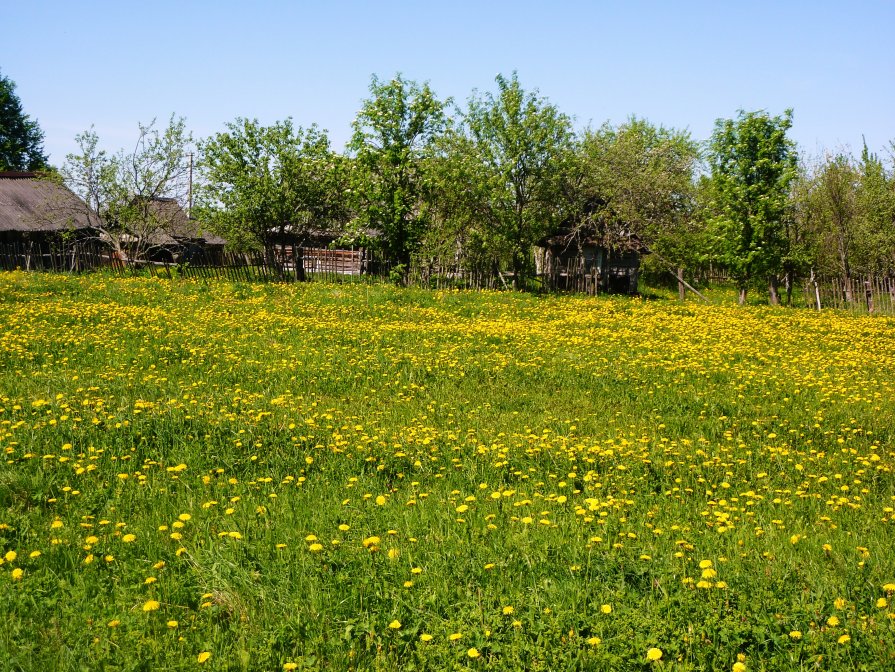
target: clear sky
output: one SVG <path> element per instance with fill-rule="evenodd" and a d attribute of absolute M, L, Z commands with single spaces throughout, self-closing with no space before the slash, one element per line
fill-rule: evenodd
<path fill-rule="evenodd" d="M 895 0 L 736 2 L 542 2 L 487 0 L 430 3 L 388 0 L 323 2 L 158 0 L 154 2 L 3 0 L 0 7 L 0 72 L 14 80 L 26 112 L 41 124 L 51 161 L 58 166 L 75 147 L 74 135 L 94 125 L 104 147 L 113 150 L 133 144 L 138 122 L 182 114 L 196 137 L 211 135 L 238 116 L 255 117 L 265 124 L 290 116 L 303 127 L 315 122 L 329 131 L 334 147 L 342 149 L 373 72 L 386 79 L 398 71 L 408 78 L 429 82 L 438 95 L 464 104 L 473 89 L 491 90 L 495 74 L 517 71 L 524 88 L 538 90 L 582 126 L 621 121 L 633 114 L 662 125 L 689 129 L 696 140 L 707 140 L 717 117 L 733 117 L 738 109 L 795 110 L 792 136 L 807 154 L 847 147 L 858 153 L 864 135 L 871 149 L 883 152 L 895 136 Z"/>

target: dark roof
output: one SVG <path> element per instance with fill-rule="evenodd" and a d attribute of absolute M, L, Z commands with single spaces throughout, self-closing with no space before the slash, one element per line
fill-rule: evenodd
<path fill-rule="evenodd" d="M 551 236 L 545 237 L 536 243 L 537 247 L 554 249 L 563 252 L 576 250 L 579 245 L 583 247 L 599 247 L 621 251 L 629 251 L 648 255 L 650 251 L 645 243 L 634 233 L 624 230 L 617 232 L 613 235 L 598 231 L 594 226 L 586 226 L 575 229 L 564 224 Z"/>
<path fill-rule="evenodd" d="M 85 204 L 73 193 L 59 182 L 30 172 L 0 172 L 0 231 L 43 232 L 54 232 L 76 229 L 85 229 L 91 226 Z"/>
<path fill-rule="evenodd" d="M 152 233 L 149 237 L 151 244 L 158 246 L 176 245 L 190 241 L 201 242 L 208 245 L 224 245 L 226 240 L 204 228 L 201 223 L 188 217 L 186 213 L 176 199 L 168 198 L 155 198 L 150 202 L 149 209 L 153 215 L 161 224 L 160 228 Z"/>

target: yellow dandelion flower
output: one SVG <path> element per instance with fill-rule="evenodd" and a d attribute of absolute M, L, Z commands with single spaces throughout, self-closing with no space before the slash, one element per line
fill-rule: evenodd
<path fill-rule="evenodd" d="M 125 543 L 130 543 L 135 541 L 136 539 L 136 535 L 131 533 L 130 533 L 123 535 L 122 540 Z"/>
<path fill-rule="evenodd" d="M 505 615 L 510 615 L 514 613 L 514 608 L 511 606 L 504 606 L 501 612 Z"/>
<path fill-rule="evenodd" d="M 208 660 L 209 660 L 212 654 L 207 651 L 205 651 L 198 654 L 197 660 L 199 664 L 204 664 Z"/>
<path fill-rule="evenodd" d="M 462 634 L 460 633 L 453 633 L 448 636 L 449 641 L 457 641 L 462 638 Z"/>
<path fill-rule="evenodd" d="M 23 577 L 24 571 L 20 568 L 14 568 L 11 573 L 12 579 L 17 581 L 22 579 Z"/>
<path fill-rule="evenodd" d="M 474 659 L 480 657 L 480 652 L 474 647 L 472 647 L 468 649 L 467 654 L 469 658 L 473 658 Z"/>
<path fill-rule="evenodd" d="M 318 553 L 322 551 L 323 549 L 323 545 L 319 543 L 312 543 L 308 548 L 309 551 L 313 553 Z"/>
<path fill-rule="evenodd" d="M 838 638 L 837 643 L 841 645 L 844 644 L 848 643 L 851 639 L 851 637 L 847 634 L 843 634 Z"/>
<path fill-rule="evenodd" d="M 287 672 L 294 670 L 298 668 L 298 664 L 294 662 L 287 662 L 283 664 L 283 668 L 282 669 Z"/>
<path fill-rule="evenodd" d="M 107 624 L 107 627 L 112 628 L 114 628 L 120 625 L 120 620 L 116 619 L 112 619 L 114 620 L 110 620 Z"/>
<path fill-rule="evenodd" d="M 30 559 L 34 559 L 38 558 L 42 555 L 41 551 L 37 550 L 30 552 L 29 557 Z"/>
<path fill-rule="evenodd" d="M 798 630 L 793 630 L 789 632 L 789 637 L 794 640 L 798 640 L 802 638 L 802 632 Z"/>
<path fill-rule="evenodd" d="M 400 629 L 402 624 L 401 624 L 399 620 L 396 619 L 389 623 L 388 627 L 395 630 Z"/>
<path fill-rule="evenodd" d="M 601 612 L 604 614 L 608 614 L 612 613 L 612 606 L 609 604 L 603 604 L 600 608 Z"/>
<path fill-rule="evenodd" d="M 663 654 L 662 650 L 653 646 L 652 648 L 649 648 L 646 654 L 647 660 L 653 662 L 658 661 L 662 658 Z"/>
<path fill-rule="evenodd" d="M 178 627 L 179 623 L 178 621 L 174 620 L 171 620 L 167 621 L 167 627 L 173 629 Z"/>
<path fill-rule="evenodd" d="M 432 640 L 433 636 L 432 635 L 427 633 L 424 633 L 420 635 L 420 640 L 423 642 L 428 642 Z"/>
<path fill-rule="evenodd" d="M 591 637 L 586 640 L 586 641 L 588 645 L 593 646 L 597 646 L 601 643 L 601 639 L 598 637 Z"/>
<path fill-rule="evenodd" d="M 150 599 L 143 604 L 142 609 L 145 612 L 157 611 L 160 607 L 160 603 L 158 601 Z"/>
<path fill-rule="evenodd" d="M 17 556 L 17 552 L 13 550 L 9 550 L 4 556 L 4 559 L 8 562 L 12 562 L 16 560 Z"/>
<path fill-rule="evenodd" d="M 732 668 L 733 672 L 747 672 L 747 666 L 742 661 L 738 661 L 734 663 Z"/>

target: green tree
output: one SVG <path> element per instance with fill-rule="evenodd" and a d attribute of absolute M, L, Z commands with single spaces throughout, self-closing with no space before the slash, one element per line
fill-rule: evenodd
<path fill-rule="evenodd" d="M 68 154 L 60 175 L 65 183 L 84 202 L 84 212 L 102 239 L 122 257 L 143 261 L 149 252 L 159 245 L 160 233 L 170 231 L 181 217 L 180 208 L 188 198 L 189 186 L 188 154 L 192 143 L 192 135 L 186 130 L 185 119 L 172 116 L 167 126 L 160 130 L 154 121 L 147 125 L 138 124 L 139 132 L 133 151 L 122 150 L 112 156 L 99 147 L 99 137 L 92 128 L 76 137 L 80 152 Z"/>
<path fill-rule="evenodd" d="M 864 273 L 895 273 L 895 164 L 890 171 L 880 158 L 868 150 L 865 144 L 860 160 L 857 165 L 858 181 L 855 197 L 858 224 L 855 243 L 856 262 Z"/>
<path fill-rule="evenodd" d="M 806 184 L 794 190 L 801 198 L 799 205 L 810 222 L 810 230 L 814 243 L 814 259 L 816 268 L 822 272 L 832 273 L 844 277 L 847 301 L 853 301 L 851 282 L 855 260 L 855 245 L 858 241 L 858 224 L 857 195 L 860 179 L 860 175 L 851 156 L 843 152 L 832 155 L 827 155 L 815 166 L 811 174 L 800 178 Z"/>
<path fill-rule="evenodd" d="M 788 213 L 790 186 L 797 173 L 797 157 L 794 143 L 785 136 L 792 124 L 792 110 L 788 110 L 781 116 L 773 117 L 763 111 L 747 113 L 741 110 L 735 120 L 717 120 L 710 145 L 710 159 L 712 179 L 712 226 L 714 231 L 716 252 L 720 260 L 730 271 L 737 284 L 740 303 L 744 303 L 748 289 L 755 279 L 764 277 L 770 281 L 771 302 L 779 302 L 777 288 L 787 253 L 786 220 Z"/>
<path fill-rule="evenodd" d="M 344 160 L 332 151 L 326 133 L 315 126 L 306 129 L 294 127 L 290 119 L 266 127 L 253 120 L 240 118 L 227 125 L 227 130 L 200 143 L 200 167 L 204 183 L 197 191 L 197 216 L 228 241 L 228 246 L 237 250 L 264 249 L 274 235 L 282 235 L 289 231 L 300 242 L 312 228 L 332 228 L 340 226 L 346 215 L 343 194 L 346 185 Z"/>
<path fill-rule="evenodd" d="M 422 198 L 424 158 L 432 151 L 433 142 L 445 128 L 444 102 L 438 100 L 428 84 L 419 85 L 398 75 L 386 83 L 373 76 L 370 88 L 371 97 L 364 102 L 353 123 L 354 132 L 348 148 L 355 158 L 352 194 L 357 213 L 355 229 L 370 228 L 380 232 L 380 245 L 405 278 L 409 268 L 412 254 L 418 249 L 428 227 L 429 213 Z"/>
<path fill-rule="evenodd" d="M 512 262 L 514 287 L 523 289 L 533 274 L 532 246 L 555 228 L 562 217 L 562 177 L 571 151 L 573 138 L 570 119 L 537 93 L 524 91 L 515 72 L 509 79 L 499 75 L 496 79 L 498 92 L 471 97 L 463 124 L 470 140 L 469 146 L 482 167 L 481 184 L 476 187 L 482 197 L 477 207 L 486 233 L 504 246 Z"/>
<path fill-rule="evenodd" d="M 0 171 L 35 171 L 47 168 L 48 160 L 43 147 L 43 133 L 37 122 L 24 113 L 21 102 L 15 91 L 15 83 L 0 72 Z"/>
<path fill-rule="evenodd" d="M 694 216 L 696 189 L 695 175 L 700 157 L 698 146 L 686 132 L 654 125 L 645 120 L 634 117 L 617 127 L 607 124 L 596 130 L 584 131 L 576 154 L 579 164 L 572 190 L 575 195 L 577 220 L 585 226 L 598 229 L 607 247 L 629 246 L 632 235 L 643 242 L 660 257 L 664 265 L 687 266 L 699 261 L 696 238 L 701 231 L 698 218 Z"/>

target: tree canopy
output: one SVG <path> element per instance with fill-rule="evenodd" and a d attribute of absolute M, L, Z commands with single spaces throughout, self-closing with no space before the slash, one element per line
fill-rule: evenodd
<path fill-rule="evenodd" d="M 711 141 L 710 152 L 713 193 L 712 207 L 716 249 L 719 258 L 729 269 L 739 288 L 741 302 L 745 301 L 746 292 L 755 277 L 766 276 L 771 280 L 773 301 L 775 281 L 783 270 L 787 249 L 785 220 L 789 203 L 790 187 L 797 174 L 797 156 L 794 143 L 785 135 L 792 125 L 792 111 L 788 110 L 781 116 L 773 117 L 764 111 L 746 112 L 741 110 L 736 119 L 717 120 Z"/>
<path fill-rule="evenodd" d="M 312 228 L 339 228 L 346 216 L 344 205 L 345 167 L 343 158 L 332 152 L 326 133 L 315 126 L 306 129 L 295 127 L 290 119 L 267 126 L 260 125 L 258 121 L 240 118 L 227 125 L 227 130 L 200 143 L 200 167 L 203 183 L 197 192 L 196 215 L 235 249 L 263 249 L 274 235 L 290 233 L 300 242 Z"/>
<path fill-rule="evenodd" d="M 386 82 L 373 77 L 370 86 L 370 98 L 365 100 L 353 123 L 354 132 L 348 147 L 354 159 L 352 194 L 356 213 L 355 229 L 368 227 L 379 231 L 381 245 L 391 260 L 400 266 L 400 274 L 406 274 L 414 251 L 418 248 L 428 226 L 429 214 L 421 198 L 424 159 L 431 150 L 435 140 L 445 128 L 444 102 L 439 100 L 427 83 L 422 85 L 398 75 Z"/>
<path fill-rule="evenodd" d="M 37 171 L 48 167 L 48 161 L 43 145 L 44 136 L 36 120 L 31 119 L 24 111 L 20 100 L 15 91 L 16 85 L 12 80 L 0 73 L 0 171 Z"/>

